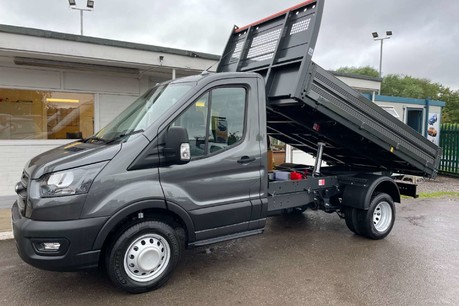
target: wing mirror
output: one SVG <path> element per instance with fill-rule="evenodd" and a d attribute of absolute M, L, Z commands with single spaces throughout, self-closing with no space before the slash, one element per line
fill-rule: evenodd
<path fill-rule="evenodd" d="M 190 146 L 187 131 L 184 127 L 178 127 L 170 127 L 167 132 L 166 135 L 164 154 L 167 162 L 171 164 L 185 164 L 189 162 L 191 158 Z"/>

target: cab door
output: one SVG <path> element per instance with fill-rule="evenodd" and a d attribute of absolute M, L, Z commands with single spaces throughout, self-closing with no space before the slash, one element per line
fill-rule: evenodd
<path fill-rule="evenodd" d="M 238 78 L 231 81 L 222 80 L 209 84 L 193 99 L 185 110 L 176 117 L 165 128 L 172 126 L 181 126 L 187 128 L 191 150 L 191 161 L 184 165 L 175 165 L 159 168 L 160 180 L 167 203 L 174 203 L 185 209 L 191 217 L 195 228 L 196 240 L 203 240 L 245 231 L 251 228 L 252 203 L 258 203 L 260 195 L 260 174 L 261 160 L 256 78 Z"/>

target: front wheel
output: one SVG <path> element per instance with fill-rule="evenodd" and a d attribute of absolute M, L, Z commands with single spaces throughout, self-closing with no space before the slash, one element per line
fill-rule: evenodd
<path fill-rule="evenodd" d="M 393 200 L 390 195 L 383 193 L 377 193 L 372 198 L 368 210 L 364 210 L 356 209 L 353 223 L 356 233 L 360 234 L 374 240 L 383 239 L 391 232 L 395 219 L 395 208 Z"/>
<path fill-rule="evenodd" d="M 124 290 L 133 293 L 145 292 L 159 288 L 167 281 L 178 262 L 181 254 L 182 249 L 180 245 L 181 241 L 174 229 L 167 224 L 159 221 L 144 221 L 133 225 L 123 232 L 119 234 L 112 246 L 108 251 L 107 270 L 109 277 L 114 284 Z"/>

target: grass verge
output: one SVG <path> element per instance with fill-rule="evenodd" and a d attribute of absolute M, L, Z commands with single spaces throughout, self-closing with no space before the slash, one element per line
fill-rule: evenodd
<path fill-rule="evenodd" d="M 430 193 L 419 193 L 419 198 L 439 198 L 444 197 L 446 196 L 455 198 L 459 198 L 459 192 L 432 192 Z"/>

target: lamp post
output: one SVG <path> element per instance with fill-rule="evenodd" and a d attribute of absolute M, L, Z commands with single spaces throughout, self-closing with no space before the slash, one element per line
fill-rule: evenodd
<path fill-rule="evenodd" d="M 377 41 L 379 40 L 380 42 L 380 57 L 379 72 L 379 76 L 381 79 L 382 75 L 382 65 L 383 47 L 383 41 L 386 39 L 390 39 L 390 38 L 392 35 L 392 31 L 386 31 L 386 36 L 384 37 L 379 37 L 379 36 L 377 32 L 373 32 L 372 35 L 374 40 Z"/>
<path fill-rule="evenodd" d="M 86 11 L 92 11 L 94 8 L 94 1 L 92 0 L 87 0 L 87 3 L 86 8 L 80 8 L 76 7 L 76 0 L 68 0 L 69 4 L 71 9 L 78 10 L 80 11 L 80 33 L 83 37 L 83 12 Z"/>

